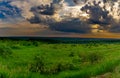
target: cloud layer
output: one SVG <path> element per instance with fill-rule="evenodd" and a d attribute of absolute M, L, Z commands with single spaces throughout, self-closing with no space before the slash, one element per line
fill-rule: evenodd
<path fill-rule="evenodd" d="M 39 24 L 43 24 L 48 25 L 50 29 L 58 31 L 71 32 L 83 33 L 100 32 L 120 32 L 120 24 L 119 26 L 120 20 L 120 0 L 6 0 L 5 2 L 9 1 L 12 7 L 13 5 L 21 10 L 21 15 L 24 19 L 28 20 L 31 24 L 35 23 Z M 0 0 L 2 3 L 3 1 L 4 0 Z"/>

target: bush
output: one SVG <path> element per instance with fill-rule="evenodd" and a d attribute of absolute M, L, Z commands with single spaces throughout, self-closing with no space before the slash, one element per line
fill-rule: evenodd
<path fill-rule="evenodd" d="M 20 45 L 25 46 L 32 46 L 33 45 L 31 41 L 25 41 L 21 42 L 22 44 Z"/>
<path fill-rule="evenodd" d="M 75 68 L 74 65 L 75 64 L 60 62 L 62 63 L 53 64 L 49 65 L 51 64 L 46 64 L 43 57 L 39 56 L 35 56 L 35 57 L 34 61 L 35 59 L 34 63 L 31 64 L 29 70 L 33 72 L 37 72 L 43 74 L 56 74 L 63 71 L 68 70 L 73 70 Z"/>
<path fill-rule="evenodd" d="M 57 66 L 57 68 L 58 72 L 68 70 L 73 70 L 75 68 L 74 65 L 75 64 L 69 63 L 59 63 Z"/>
<path fill-rule="evenodd" d="M 70 52 L 69 57 L 74 57 L 75 55 L 75 53 L 74 52 Z"/>
<path fill-rule="evenodd" d="M 12 52 L 11 48 L 4 46 L 0 46 L 0 56 L 5 57 L 9 56 L 13 53 Z"/>
<path fill-rule="evenodd" d="M 89 61 L 92 63 L 98 62 L 102 59 L 102 55 L 101 54 L 96 52 L 96 54 L 94 51 L 92 54 L 91 52 L 88 56 Z"/>
<path fill-rule="evenodd" d="M 101 54 L 102 53 L 94 52 L 89 52 L 91 53 L 87 53 L 79 54 L 79 58 L 80 57 L 82 62 L 88 62 L 93 63 L 98 62 L 103 58 Z"/>
<path fill-rule="evenodd" d="M 19 45 L 11 45 L 10 47 L 13 49 L 21 49 L 21 46 Z"/>
<path fill-rule="evenodd" d="M 43 57 L 35 56 L 34 61 L 35 59 L 34 63 L 31 64 L 30 69 L 32 72 L 41 72 L 39 73 L 44 72 L 44 70 L 45 64 L 43 60 L 44 60 Z"/>
<path fill-rule="evenodd" d="M 32 44 L 33 42 L 33 46 L 39 46 L 39 45 L 38 41 L 33 41 Z"/>

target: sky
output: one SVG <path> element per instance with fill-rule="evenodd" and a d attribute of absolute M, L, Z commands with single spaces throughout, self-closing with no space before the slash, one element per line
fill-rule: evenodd
<path fill-rule="evenodd" d="M 120 38 L 120 0 L 0 0 L 0 35 L 1 37 L 6 36 L 27 36 L 54 37 L 72 37 L 99 38 Z"/>

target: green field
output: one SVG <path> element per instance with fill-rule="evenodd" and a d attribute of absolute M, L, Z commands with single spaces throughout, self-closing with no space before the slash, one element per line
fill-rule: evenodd
<path fill-rule="evenodd" d="M 0 78 L 120 78 L 120 41 L 116 42 L 105 42 L 95 41 L 97 42 L 92 41 L 87 43 L 81 43 L 77 44 L 71 43 L 56 43 L 41 41 L 19 40 L 14 40 L 2 39 L 4 40 L 0 40 Z"/>

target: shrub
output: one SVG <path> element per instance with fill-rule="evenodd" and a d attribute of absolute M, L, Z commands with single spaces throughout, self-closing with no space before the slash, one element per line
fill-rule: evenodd
<path fill-rule="evenodd" d="M 11 48 L 4 46 L 0 46 L 0 56 L 5 57 L 9 56 L 13 53 L 12 52 Z"/>
<path fill-rule="evenodd" d="M 49 65 L 51 64 L 46 64 L 43 57 L 39 56 L 35 56 L 34 62 L 31 64 L 29 70 L 33 72 L 37 72 L 43 74 L 56 74 L 62 71 L 69 70 L 73 70 L 75 68 L 74 65 L 75 64 L 60 62 L 62 63 L 53 64 Z"/>
<path fill-rule="evenodd" d="M 69 57 L 74 57 L 75 55 L 75 53 L 74 52 L 70 52 Z"/>
<path fill-rule="evenodd" d="M 10 48 L 15 49 L 21 49 L 21 46 L 19 45 L 11 45 Z"/>
<path fill-rule="evenodd" d="M 32 46 L 33 45 L 31 41 L 25 41 L 21 42 L 22 44 L 20 45 L 25 46 Z"/>
<path fill-rule="evenodd" d="M 38 41 L 34 41 L 32 42 L 33 46 L 39 46 L 39 45 Z"/>
<path fill-rule="evenodd" d="M 75 68 L 73 64 L 69 63 L 64 63 L 60 62 L 62 63 L 52 64 L 52 66 L 48 67 L 44 67 L 44 71 L 40 72 L 43 74 L 58 74 L 60 72 L 68 70 L 74 70 L 74 68 Z"/>
<path fill-rule="evenodd" d="M 79 58 L 80 57 L 82 62 L 89 62 L 93 63 L 98 62 L 103 58 L 101 54 L 102 53 L 94 52 L 89 52 L 91 53 L 87 53 L 79 54 Z"/>
<path fill-rule="evenodd" d="M 57 66 L 58 70 L 57 68 L 58 72 L 68 70 L 72 70 L 76 67 L 73 66 L 75 65 L 71 63 L 59 63 Z"/>
<path fill-rule="evenodd" d="M 102 58 L 102 55 L 100 53 L 94 52 L 89 54 L 88 53 L 88 58 L 91 63 L 99 62 Z"/>
<path fill-rule="evenodd" d="M 30 69 L 32 72 L 41 72 L 39 73 L 44 72 L 44 70 L 45 64 L 43 60 L 44 60 L 43 57 L 35 56 L 34 61 L 35 62 L 31 64 Z"/>

